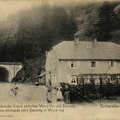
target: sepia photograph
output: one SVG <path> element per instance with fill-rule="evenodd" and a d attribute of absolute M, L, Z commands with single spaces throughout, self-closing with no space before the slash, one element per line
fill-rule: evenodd
<path fill-rule="evenodd" d="M 74 120 L 119 120 L 120 118 L 119 112 L 120 108 L 120 1 L 108 0 L 0 0 L 0 120 Z"/>

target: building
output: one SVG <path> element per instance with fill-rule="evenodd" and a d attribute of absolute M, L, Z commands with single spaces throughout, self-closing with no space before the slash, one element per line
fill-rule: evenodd
<path fill-rule="evenodd" d="M 107 74 L 108 76 L 107 75 L 108 78 L 112 76 L 109 75 L 117 75 L 116 77 L 120 79 L 120 45 L 116 44 L 112 42 L 100 42 L 96 40 L 90 41 L 79 41 L 79 37 L 77 37 L 73 40 L 75 41 L 64 41 L 59 44 L 55 46 L 48 52 L 47 51 L 46 68 L 46 85 L 50 80 L 52 84 L 52 86 L 56 86 L 59 82 L 72 83 L 76 84 L 77 80 L 76 79 L 78 75 L 86 75 L 86 82 L 88 79 L 88 83 L 91 76 L 91 75 L 95 75 L 91 77 L 96 78 L 96 82 L 99 77 L 99 75 Z"/>
<path fill-rule="evenodd" d="M 46 78 L 45 74 L 46 75 L 44 71 L 43 73 L 41 73 L 38 77 L 38 81 L 40 85 L 45 85 L 46 84 L 46 80 L 45 76 Z"/>

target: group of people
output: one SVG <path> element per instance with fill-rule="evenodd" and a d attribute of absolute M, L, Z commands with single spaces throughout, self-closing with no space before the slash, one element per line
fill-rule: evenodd
<path fill-rule="evenodd" d="M 70 94 L 69 85 L 67 84 L 64 85 L 66 86 L 62 86 L 60 83 L 57 88 L 55 89 L 57 89 L 56 96 L 56 101 L 61 101 L 59 102 L 64 101 L 66 103 L 70 103 Z M 48 88 L 47 91 L 47 95 L 46 93 L 47 97 L 46 95 L 48 103 L 51 103 L 52 101 L 52 89 L 51 82 L 49 82 Z"/>

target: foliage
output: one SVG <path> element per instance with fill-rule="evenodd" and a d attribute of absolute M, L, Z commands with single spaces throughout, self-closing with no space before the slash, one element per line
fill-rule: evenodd
<path fill-rule="evenodd" d="M 73 40 L 75 32 L 76 34 L 76 31 L 80 38 L 80 40 L 93 40 L 95 36 L 97 39 L 101 41 L 106 40 L 106 41 L 110 40 L 114 42 L 120 43 L 119 39 L 120 35 L 120 7 L 119 2 L 97 2 L 95 3 L 88 3 L 84 4 L 84 3 L 80 4 L 64 5 L 63 6 L 57 5 L 58 6 L 46 4 L 39 6 L 34 6 L 30 9 L 22 10 L 15 15 L 10 16 L 4 21 L 0 21 L 0 61 L 4 61 L 2 62 L 9 61 L 11 62 L 16 61 L 23 62 L 25 66 L 24 70 L 27 77 L 27 78 L 31 77 L 35 73 L 37 76 L 38 70 L 40 75 L 40 71 L 44 70 L 45 58 L 45 52 L 51 49 L 52 46 L 64 40 Z M 37 71 L 36 68 L 34 65 L 35 63 L 36 65 L 35 61 L 37 61 Z M 35 59 L 39 59 L 41 61 L 39 61 Z M 30 72 L 34 70 L 35 72 Z"/>

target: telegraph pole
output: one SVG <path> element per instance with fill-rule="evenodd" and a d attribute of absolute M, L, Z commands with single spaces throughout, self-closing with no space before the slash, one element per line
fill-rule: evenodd
<path fill-rule="evenodd" d="M 14 78 L 15 76 L 15 58 L 14 60 Z"/>

